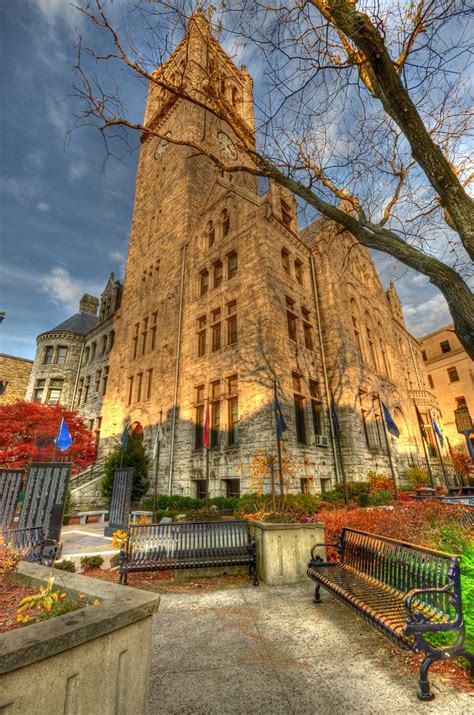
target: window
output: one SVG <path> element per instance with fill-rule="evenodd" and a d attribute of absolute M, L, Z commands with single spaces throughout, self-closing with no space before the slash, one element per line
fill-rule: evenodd
<path fill-rule="evenodd" d="M 84 382 L 84 378 L 80 378 L 76 401 L 76 405 L 79 406 L 81 403 L 83 390 Z"/>
<path fill-rule="evenodd" d="M 84 388 L 84 392 L 83 403 L 87 402 L 89 394 L 90 385 L 91 377 L 89 374 L 85 379 Z"/>
<path fill-rule="evenodd" d="M 369 319 L 369 315 L 366 311 L 365 315 L 366 329 L 367 342 L 369 349 L 369 357 L 371 365 L 376 369 L 378 369 L 378 363 L 373 339 L 371 330 L 368 324 Z"/>
<path fill-rule="evenodd" d="M 138 352 L 138 339 L 139 327 L 139 323 L 136 323 L 135 326 L 134 331 L 134 335 L 132 340 L 133 356 L 134 360 L 137 356 Z"/>
<path fill-rule="evenodd" d="M 288 227 L 291 227 L 291 218 L 292 220 L 291 211 L 291 205 L 285 200 L 282 197 L 280 201 L 281 211 L 281 219 L 283 224 Z"/>
<path fill-rule="evenodd" d="M 207 496 L 207 483 L 205 479 L 203 480 L 196 480 L 195 485 L 196 483 L 196 498 L 199 499 L 205 499 Z"/>
<path fill-rule="evenodd" d="M 90 355 L 90 348 L 88 347 L 86 347 L 84 354 L 84 359 L 83 363 L 84 365 L 88 363 Z"/>
<path fill-rule="evenodd" d="M 205 295 L 208 291 L 209 287 L 209 273 L 207 269 L 205 269 L 200 272 L 200 294 L 201 296 Z"/>
<path fill-rule="evenodd" d="M 238 397 L 234 397 L 228 400 L 228 422 L 229 426 L 228 441 L 229 446 L 239 443 L 239 429 L 238 406 Z"/>
<path fill-rule="evenodd" d="M 134 380 L 133 376 L 132 376 L 128 378 L 129 387 L 128 388 L 128 400 L 127 404 L 131 406 L 132 401 L 133 391 L 133 384 Z"/>
<path fill-rule="evenodd" d="M 159 282 L 160 268 L 160 260 L 155 261 L 154 272 L 154 287 L 158 286 Z"/>
<path fill-rule="evenodd" d="M 290 262 L 289 257 L 290 255 L 288 251 L 284 248 L 281 251 L 281 261 L 283 269 L 288 276 L 290 276 Z"/>
<path fill-rule="evenodd" d="M 97 416 L 97 420 L 95 434 L 95 446 L 96 450 L 99 444 L 101 428 L 102 418 Z"/>
<path fill-rule="evenodd" d="M 357 350 L 358 356 L 361 361 L 363 361 L 363 355 L 361 342 L 359 328 L 358 324 L 358 320 L 356 316 L 356 306 L 355 301 L 351 300 L 352 320 L 354 334 Z"/>
<path fill-rule="evenodd" d="M 380 349 L 382 357 L 384 371 L 386 376 L 390 377 L 391 375 L 389 362 L 388 360 L 386 351 L 385 346 L 381 338 L 379 340 L 380 345 Z M 380 325 L 379 328 L 380 330 Z"/>
<path fill-rule="evenodd" d="M 143 373 L 139 373 L 137 376 L 137 386 L 136 397 L 136 401 L 139 402 L 141 401 L 142 385 L 143 377 Z"/>
<path fill-rule="evenodd" d="M 202 316 L 202 317 L 198 319 L 198 357 L 204 356 L 206 351 L 206 316 Z"/>
<path fill-rule="evenodd" d="M 207 223 L 206 228 L 206 234 L 208 247 L 211 248 L 213 245 L 215 241 L 215 230 L 214 225 L 212 220 L 211 220 Z"/>
<path fill-rule="evenodd" d="M 215 352 L 221 348 L 221 321 L 220 323 L 221 315 L 221 308 L 212 311 L 212 323 L 211 327 L 212 335 L 212 351 Z"/>
<path fill-rule="evenodd" d="M 308 478 L 300 478 L 300 489 L 302 494 L 307 494 L 309 493 L 310 479 Z"/>
<path fill-rule="evenodd" d="M 219 401 L 211 403 L 211 437 L 210 444 L 211 448 L 215 448 L 219 447 L 220 426 L 221 404 Z"/>
<path fill-rule="evenodd" d="M 153 368 L 147 370 L 147 378 L 146 395 L 146 399 L 150 399 L 152 392 L 153 369 Z"/>
<path fill-rule="evenodd" d="M 305 343 L 305 347 L 310 350 L 314 350 L 313 349 L 312 330 L 311 325 L 305 322 L 303 322 L 304 339 Z"/>
<path fill-rule="evenodd" d="M 224 209 L 221 213 L 221 215 L 222 237 L 224 238 L 229 234 L 230 228 L 230 221 L 229 214 L 227 209 Z"/>
<path fill-rule="evenodd" d="M 459 379 L 458 373 L 456 367 L 452 367 L 447 369 L 448 379 L 449 377 L 449 382 L 452 383 L 460 380 Z"/>
<path fill-rule="evenodd" d="M 301 285 L 303 285 L 303 265 L 301 261 L 297 259 L 296 259 L 294 264 L 295 270 L 295 275 L 297 282 Z"/>
<path fill-rule="evenodd" d="M 229 253 L 227 257 L 227 262 L 228 280 L 236 276 L 238 271 L 238 259 L 237 254 L 234 250 L 233 252 Z"/>
<path fill-rule="evenodd" d="M 422 355 L 423 361 L 427 362 L 427 355 L 425 350 L 422 350 Z"/>
<path fill-rule="evenodd" d="M 203 449 L 203 438 L 204 416 L 204 385 L 196 386 L 196 397 L 195 420 L 195 449 Z"/>
<path fill-rule="evenodd" d="M 142 337 L 141 346 L 141 355 L 144 355 L 146 351 L 146 346 L 148 327 L 148 317 L 143 320 L 143 328 L 141 336 Z"/>
<path fill-rule="evenodd" d="M 101 374 L 101 370 L 97 370 L 95 374 L 95 382 L 94 387 L 95 393 L 98 393 L 100 388 Z"/>
<path fill-rule="evenodd" d="M 220 399 L 221 394 L 220 385 L 220 381 L 216 381 L 212 383 L 211 384 L 211 390 L 212 400 L 216 400 Z"/>
<path fill-rule="evenodd" d="M 47 400 L 48 404 L 58 404 L 60 401 L 63 385 L 64 379 L 51 379 L 49 385 L 48 396 Z"/>
<path fill-rule="evenodd" d="M 434 384 L 432 376 L 429 373 L 428 376 L 428 381 L 430 388 L 434 388 Z"/>
<path fill-rule="evenodd" d="M 325 493 L 331 489 L 331 479 L 329 478 L 320 478 L 321 489 L 321 493 Z"/>
<path fill-rule="evenodd" d="M 293 390 L 300 393 L 302 391 L 301 388 L 301 376 L 297 373 L 293 372 L 292 375 L 292 382 Z"/>
<path fill-rule="evenodd" d="M 221 261 L 218 261 L 213 264 L 213 282 L 214 288 L 218 288 L 222 284 L 223 278 L 223 265 Z"/>
<path fill-rule="evenodd" d="M 157 320 L 157 313 L 156 311 L 152 313 L 152 323 L 150 333 L 151 331 L 150 350 L 154 350 L 156 347 L 156 342 Z"/>
<path fill-rule="evenodd" d="M 305 416 L 304 413 L 304 398 L 300 395 L 294 395 L 295 422 L 296 430 L 296 435 L 298 443 L 306 444 Z"/>
<path fill-rule="evenodd" d="M 440 348 L 442 352 L 443 353 L 447 353 L 451 351 L 451 347 L 448 339 L 440 343 Z"/>
<path fill-rule="evenodd" d="M 57 356 L 56 360 L 57 364 L 61 365 L 65 364 L 68 350 L 67 346 L 59 346 L 57 350 Z"/>
<path fill-rule="evenodd" d="M 107 348 L 107 335 L 104 335 L 101 339 L 101 351 L 100 353 L 102 357 L 106 352 Z"/>
<path fill-rule="evenodd" d="M 460 396 L 455 398 L 456 404 L 457 407 L 466 406 L 468 405 L 464 396 Z"/>
<path fill-rule="evenodd" d="M 289 297 L 287 295 L 285 299 L 287 308 L 291 310 L 292 311 L 294 311 L 295 307 L 295 301 Z"/>
<path fill-rule="evenodd" d="M 47 380 L 43 379 L 38 379 L 36 382 L 33 397 L 33 401 L 37 403 L 41 403 L 43 399 L 45 385 Z"/>
<path fill-rule="evenodd" d="M 95 359 L 97 346 L 96 342 L 93 342 L 91 346 L 91 351 L 90 358 L 91 362 Z"/>
<path fill-rule="evenodd" d="M 227 311 L 228 315 L 227 322 L 227 341 L 228 345 L 233 345 L 237 343 L 237 336 L 238 332 L 237 328 L 236 299 L 227 304 Z"/>
<path fill-rule="evenodd" d="M 103 368 L 102 375 L 102 396 L 105 396 L 107 389 L 108 376 L 109 372 L 109 368 L 110 367 L 106 366 Z"/>
<path fill-rule="evenodd" d="M 288 336 L 292 341 L 297 342 L 297 318 L 294 314 L 287 310 L 287 314 Z"/>
<path fill-rule="evenodd" d="M 324 427 L 322 409 L 322 404 L 320 394 L 320 386 L 318 382 L 314 380 L 309 380 L 309 385 L 311 400 L 311 412 L 314 434 L 315 435 L 324 435 Z"/>
<path fill-rule="evenodd" d="M 51 364 L 53 360 L 53 346 L 46 346 L 44 352 L 43 364 Z"/>
<path fill-rule="evenodd" d="M 241 494 L 240 489 L 240 479 L 230 479 L 228 480 L 224 480 L 226 484 L 226 497 L 229 498 L 235 497 L 239 498 Z"/>

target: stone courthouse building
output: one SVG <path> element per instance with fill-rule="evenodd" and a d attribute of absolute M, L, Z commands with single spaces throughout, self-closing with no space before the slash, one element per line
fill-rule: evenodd
<path fill-rule="evenodd" d="M 274 401 L 274 379 L 287 428 L 282 437 L 288 490 L 318 492 L 343 479 L 366 479 L 368 470 L 390 472 L 379 397 L 386 403 L 402 434 L 399 439 L 387 437 L 397 470 L 403 469 L 409 456 L 423 454 L 414 403 L 429 424 L 429 410 L 438 418 L 436 401 L 429 389 L 419 343 L 406 329 L 401 306 L 394 285 L 384 292 L 368 251 L 333 223 L 323 220 L 298 231 L 295 198 L 272 182 L 263 192 L 252 175 L 242 172 L 222 173 L 211 160 L 181 142 L 191 141 L 222 157 L 227 165 L 243 160 L 231 125 L 217 119 L 207 110 L 153 85 L 148 96 L 145 121 L 162 136 L 143 135 L 136 178 L 136 195 L 122 298 L 102 324 L 90 311 L 91 327 L 81 336 L 83 353 L 72 400 L 88 419 L 99 420 L 101 452 L 105 453 L 126 427 L 142 436 L 151 454 L 159 422 L 163 425 L 159 464 L 152 462 L 150 478 L 157 476 L 159 492 L 203 495 L 208 474 L 210 495 L 233 495 L 256 488 L 251 459 L 258 454 L 273 460 L 276 449 Z M 187 35 L 157 72 L 176 86 L 200 93 L 201 103 L 206 106 L 206 85 L 217 82 L 233 117 L 251 136 L 254 131 L 252 80 L 244 67 L 237 68 L 212 36 L 204 17 L 198 13 L 190 22 Z M 38 339 L 39 351 L 67 340 L 60 327 Z M 210 413 L 210 450 L 203 450 L 205 414 Z M 39 376 L 39 365 L 33 372 L 29 394 L 34 396 Z M 94 364 L 99 346 L 105 345 L 106 362 Z M 107 389 L 100 388 L 99 370 L 107 369 Z M 103 337 L 114 333 L 113 349 Z"/>

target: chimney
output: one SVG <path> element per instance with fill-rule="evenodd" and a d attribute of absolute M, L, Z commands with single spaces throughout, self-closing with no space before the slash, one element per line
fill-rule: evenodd
<path fill-rule="evenodd" d="M 84 294 L 80 300 L 79 307 L 80 312 L 89 314 L 93 315 L 97 315 L 98 308 L 99 304 L 99 299 L 89 294 Z"/>

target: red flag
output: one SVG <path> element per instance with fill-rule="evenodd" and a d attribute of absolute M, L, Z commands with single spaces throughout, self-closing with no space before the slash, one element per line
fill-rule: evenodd
<path fill-rule="evenodd" d="M 210 432 L 209 428 L 210 424 L 209 405 L 207 403 L 205 418 L 203 434 L 203 448 L 209 449 L 210 443 Z"/>

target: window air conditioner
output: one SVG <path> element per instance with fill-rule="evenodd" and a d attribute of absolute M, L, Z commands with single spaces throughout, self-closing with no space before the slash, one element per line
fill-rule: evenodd
<path fill-rule="evenodd" d="M 329 443 L 328 437 L 324 435 L 315 435 L 315 446 L 322 447 L 328 447 Z"/>

